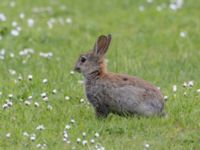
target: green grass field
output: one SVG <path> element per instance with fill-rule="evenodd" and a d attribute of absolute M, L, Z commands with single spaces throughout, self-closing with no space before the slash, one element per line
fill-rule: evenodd
<path fill-rule="evenodd" d="M 1 0 L 0 5 L 0 149 L 5 150 L 47 149 L 54 150 L 70 149 L 109 150 L 142 150 L 146 149 L 155 150 L 200 150 L 200 95 L 197 91 L 200 87 L 200 1 L 194 0 L 185 1 L 180 9 L 174 10 L 169 8 L 170 0 L 154 0 L 151 4 L 145 0 L 112 0 L 106 1 L 98 0 L 92 1 L 68 0 Z M 80 53 L 91 49 L 98 35 L 112 33 L 113 39 L 106 57 L 108 61 L 108 69 L 113 72 L 124 73 L 140 77 L 160 87 L 162 94 L 169 97 L 164 108 L 168 115 L 164 118 L 140 118 L 122 117 L 110 114 L 107 119 L 101 120 L 96 119 L 92 108 L 88 103 L 84 95 L 81 75 L 71 72 Z M 183 87 L 184 82 L 189 82 L 190 87 Z M 172 86 L 177 85 L 177 91 L 173 93 Z M 49 99 L 40 96 L 45 93 Z M 44 78 L 48 80 L 46 84 Z M 29 79 L 32 74 L 32 80 Z"/>

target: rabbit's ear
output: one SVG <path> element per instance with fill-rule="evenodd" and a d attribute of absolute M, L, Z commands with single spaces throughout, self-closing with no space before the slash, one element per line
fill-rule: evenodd
<path fill-rule="evenodd" d="M 106 53 L 110 44 L 111 38 L 111 34 L 110 34 L 107 36 L 103 35 L 99 36 L 94 46 L 94 47 L 93 51 L 95 55 L 102 56 Z"/>

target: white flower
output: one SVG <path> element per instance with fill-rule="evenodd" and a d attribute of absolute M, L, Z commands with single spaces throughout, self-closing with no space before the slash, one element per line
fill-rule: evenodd
<path fill-rule="evenodd" d="M 10 138 L 11 134 L 12 133 L 7 133 L 6 136 L 8 138 Z"/>
<path fill-rule="evenodd" d="M 197 89 L 197 93 L 200 94 L 200 89 Z"/>
<path fill-rule="evenodd" d="M 80 143 L 81 141 L 81 139 L 79 138 L 77 138 L 77 143 Z"/>
<path fill-rule="evenodd" d="M 28 100 L 32 100 L 32 96 L 28 96 Z"/>
<path fill-rule="evenodd" d="M 173 85 L 173 92 L 176 92 L 177 90 L 177 86 L 175 85 Z"/>
<path fill-rule="evenodd" d="M 154 1 L 152 0 L 147 0 L 147 3 L 152 3 Z"/>
<path fill-rule="evenodd" d="M 83 137 L 86 137 L 86 133 L 84 131 L 82 134 Z"/>
<path fill-rule="evenodd" d="M 82 143 L 84 145 L 88 144 L 87 143 L 87 140 L 83 140 Z"/>
<path fill-rule="evenodd" d="M 194 85 L 194 81 L 189 81 L 188 84 L 189 87 L 192 87 Z"/>
<path fill-rule="evenodd" d="M 42 147 L 42 143 L 41 145 L 40 143 L 36 145 L 37 148 L 41 148 Z"/>
<path fill-rule="evenodd" d="M 71 127 L 71 126 L 67 124 L 65 127 L 66 129 L 70 129 Z"/>
<path fill-rule="evenodd" d="M 48 101 L 48 97 L 47 96 L 43 98 L 43 101 L 47 102 Z"/>
<path fill-rule="evenodd" d="M 75 123 L 75 120 L 73 119 L 70 120 L 71 123 Z"/>
<path fill-rule="evenodd" d="M 168 96 L 164 96 L 164 100 L 167 100 L 168 98 Z"/>
<path fill-rule="evenodd" d="M 24 104 L 28 106 L 32 103 L 31 102 L 26 100 L 24 103 L 26 103 Z"/>
<path fill-rule="evenodd" d="M 48 103 L 47 109 L 52 110 L 54 108 L 49 104 Z"/>
<path fill-rule="evenodd" d="M 15 56 L 14 53 L 10 53 L 10 57 L 13 58 Z"/>
<path fill-rule="evenodd" d="M 18 79 L 20 82 L 22 80 L 22 76 L 19 76 Z"/>
<path fill-rule="evenodd" d="M 63 135 L 65 137 L 63 138 L 68 138 L 68 135 L 66 131 L 65 131 Z"/>
<path fill-rule="evenodd" d="M 143 5 L 140 5 L 139 7 L 139 11 L 144 11 L 144 9 L 145 9 Z"/>
<path fill-rule="evenodd" d="M 37 125 L 36 130 L 44 130 L 45 128 L 43 124 L 42 124 L 38 126 Z"/>
<path fill-rule="evenodd" d="M 43 79 L 43 81 L 42 81 L 45 85 L 48 81 L 48 79 Z"/>
<path fill-rule="evenodd" d="M 29 137 L 29 134 L 27 132 L 23 132 L 23 136 L 25 136 Z"/>
<path fill-rule="evenodd" d="M 15 1 L 12 1 L 9 3 L 10 7 L 15 7 L 15 3 L 16 5 Z"/>
<path fill-rule="evenodd" d="M 56 88 L 55 90 L 54 88 L 52 91 L 53 94 L 56 94 L 57 92 Z"/>
<path fill-rule="evenodd" d="M 69 96 L 65 96 L 65 100 L 69 100 L 71 98 Z"/>
<path fill-rule="evenodd" d="M 10 99 L 13 98 L 13 94 L 9 94 L 8 96 Z"/>
<path fill-rule="evenodd" d="M 72 69 L 70 72 L 70 74 L 74 74 L 75 73 Z"/>
<path fill-rule="evenodd" d="M 6 21 L 7 18 L 6 17 L 3 13 L 0 13 L 0 21 Z"/>
<path fill-rule="evenodd" d="M 14 36 L 18 36 L 19 35 L 19 31 L 15 29 L 12 29 L 11 31 L 11 35 Z"/>
<path fill-rule="evenodd" d="M 2 107 L 4 108 L 2 109 L 5 109 L 9 107 L 7 103 L 6 103 L 5 104 L 4 103 Z"/>
<path fill-rule="evenodd" d="M 145 148 L 149 148 L 151 146 L 147 143 L 145 143 L 144 146 Z"/>
<path fill-rule="evenodd" d="M 30 17 L 27 21 L 27 23 L 29 27 L 33 27 L 34 23 L 34 20 L 31 18 Z"/>
<path fill-rule="evenodd" d="M 41 93 L 41 97 L 44 98 L 48 95 L 44 92 L 45 93 Z"/>
<path fill-rule="evenodd" d="M 15 75 L 16 73 L 16 71 L 12 69 L 10 69 L 8 70 L 11 75 Z"/>
<path fill-rule="evenodd" d="M 19 15 L 20 19 L 24 19 L 25 15 L 24 13 L 20 13 Z"/>
<path fill-rule="evenodd" d="M 99 137 L 99 133 L 96 132 L 95 135 L 95 137 L 99 138 L 97 137 Z"/>
<path fill-rule="evenodd" d="M 38 102 L 35 102 L 34 105 L 35 107 L 39 107 L 40 106 Z"/>
<path fill-rule="evenodd" d="M 180 31 L 180 37 L 185 38 L 187 35 L 187 33 L 182 31 L 181 33 Z"/>
<path fill-rule="evenodd" d="M 33 133 L 30 137 L 31 142 L 32 141 L 35 141 L 36 137 L 35 133 L 34 135 Z"/>
<path fill-rule="evenodd" d="M 28 79 L 31 80 L 32 80 L 33 76 L 32 75 L 28 75 Z"/>
<path fill-rule="evenodd" d="M 83 97 L 82 99 L 81 97 L 80 102 L 83 103 L 84 101 Z"/>
<path fill-rule="evenodd" d="M 68 17 L 66 20 L 66 22 L 67 24 L 71 24 L 72 23 L 72 19 Z"/>
<path fill-rule="evenodd" d="M 96 142 L 94 141 L 96 140 L 92 139 L 89 141 L 93 144 Z"/>
<path fill-rule="evenodd" d="M 7 103 L 7 104 L 10 108 L 13 104 L 12 102 L 8 100 Z"/>

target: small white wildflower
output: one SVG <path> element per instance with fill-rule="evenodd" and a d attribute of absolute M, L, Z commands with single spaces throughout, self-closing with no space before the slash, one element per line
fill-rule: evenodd
<path fill-rule="evenodd" d="M 63 141 L 66 142 L 67 140 L 67 138 L 63 138 Z"/>
<path fill-rule="evenodd" d="M 83 103 L 84 101 L 83 97 L 82 99 L 81 97 L 80 102 Z"/>
<path fill-rule="evenodd" d="M 35 107 L 39 107 L 40 106 L 38 102 L 35 102 L 34 105 Z"/>
<path fill-rule="evenodd" d="M 31 18 L 30 17 L 27 21 L 27 23 L 29 27 L 33 27 L 34 23 L 34 20 Z"/>
<path fill-rule="evenodd" d="M 65 96 L 65 100 L 69 100 L 71 98 L 69 96 Z"/>
<path fill-rule="evenodd" d="M 26 103 L 24 104 L 28 106 L 32 103 L 31 102 L 26 100 L 24 103 Z"/>
<path fill-rule="evenodd" d="M 177 86 L 175 85 L 173 85 L 173 92 L 176 92 L 177 90 Z"/>
<path fill-rule="evenodd" d="M 13 94 L 9 94 L 8 96 L 10 100 L 11 99 L 13 98 Z"/>
<path fill-rule="evenodd" d="M 81 139 L 79 138 L 77 138 L 77 143 L 80 143 L 81 141 Z"/>
<path fill-rule="evenodd" d="M 7 105 L 10 107 L 14 104 L 10 101 L 7 101 Z"/>
<path fill-rule="evenodd" d="M 43 124 L 42 124 L 38 126 L 37 125 L 36 130 L 44 130 L 45 128 Z"/>
<path fill-rule="evenodd" d="M 149 144 L 145 143 L 144 146 L 145 148 L 149 148 L 151 146 Z"/>
<path fill-rule="evenodd" d="M 90 143 L 94 144 L 96 142 L 94 141 L 96 140 L 92 139 L 91 138 Z"/>
<path fill-rule="evenodd" d="M 75 120 L 73 119 L 70 120 L 71 123 L 75 123 Z"/>
<path fill-rule="evenodd" d="M 28 96 L 28 100 L 32 100 L 32 96 Z"/>
<path fill-rule="evenodd" d="M 71 126 L 67 124 L 65 127 L 65 129 L 70 129 L 71 127 Z"/>
<path fill-rule="evenodd" d="M 70 74 L 74 75 L 72 74 L 76 73 L 72 70 L 70 72 Z"/>
<path fill-rule="evenodd" d="M 99 133 L 96 132 L 95 135 L 96 139 L 97 138 L 100 136 Z"/>
<path fill-rule="evenodd" d="M 10 33 L 11 33 L 12 36 L 18 36 L 19 35 L 19 31 L 15 29 L 12 29 Z"/>
<path fill-rule="evenodd" d="M 44 98 L 48 95 L 45 93 L 41 93 L 41 97 Z"/>
<path fill-rule="evenodd" d="M 86 137 L 86 133 L 84 131 L 82 134 L 83 137 Z"/>
<path fill-rule="evenodd" d="M 200 94 L 200 89 L 197 89 L 197 93 Z"/>
<path fill-rule="evenodd" d="M 13 21 L 12 24 L 13 27 L 16 27 L 18 25 L 16 21 Z"/>
<path fill-rule="evenodd" d="M 33 133 L 30 137 L 31 142 L 32 141 L 35 141 L 36 137 L 35 133 L 34 135 Z"/>
<path fill-rule="evenodd" d="M 28 75 L 28 79 L 31 80 L 32 80 L 33 76 L 32 75 Z"/>
<path fill-rule="evenodd" d="M 9 73 L 12 75 L 15 75 L 16 73 L 16 71 L 12 69 L 9 69 Z"/>
<path fill-rule="evenodd" d="M 168 98 L 168 96 L 164 96 L 164 97 L 165 102 Z"/>
<path fill-rule="evenodd" d="M 43 81 L 42 81 L 45 85 L 48 81 L 48 79 L 43 79 Z"/>
<path fill-rule="evenodd" d="M 84 84 L 84 81 L 82 80 L 78 80 L 79 85 L 80 84 Z"/>
<path fill-rule="evenodd" d="M 2 107 L 4 108 L 2 109 L 5 109 L 9 107 L 7 103 L 6 103 L 5 104 L 4 103 Z"/>
<path fill-rule="evenodd" d="M 15 1 L 12 1 L 9 3 L 10 7 L 15 7 L 16 4 Z"/>
<path fill-rule="evenodd" d="M 67 139 L 67 144 L 70 144 L 72 142 L 68 140 Z"/>
<path fill-rule="evenodd" d="M 24 19 L 25 15 L 24 13 L 20 13 L 19 16 L 20 19 Z"/>
<path fill-rule="evenodd" d="M 183 87 L 187 87 L 188 86 L 187 82 L 184 82 L 183 85 Z"/>
<path fill-rule="evenodd" d="M 40 143 L 36 145 L 37 148 L 41 148 L 42 147 L 42 143 L 41 145 Z"/>
<path fill-rule="evenodd" d="M 3 22 L 7 20 L 6 16 L 2 13 L 0 13 L 0 21 L 4 21 Z"/>
<path fill-rule="evenodd" d="M 182 95 L 186 96 L 187 94 L 187 92 L 183 92 L 185 93 Z"/>
<path fill-rule="evenodd" d="M 189 81 L 188 84 L 189 87 L 192 87 L 194 85 L 194 81 Z"/>
<path fill-rule="evenodd" d="M 43 98 L 43 101 L 47 102 L 48 101 L 48 97 L 47 96 Z"/>
<path fill-rule="evenodd" d="M 12 133 L 7 133 L 6 136 L 8 138 L 10 138 L 11 134 Z"/>
<path fill-rule="evenodd" d="M 65 137 L 63 138 L 68 138 L 68 135 L 66 131 L 63 136 Z"/>
<path fill-rule="evenodd" d="M 15 54 L 14 56 L 14 53 L 10 53 L 10 57 L 13 58 L 14 58 Z"/>
<path fill-rule="evenodd" d="M 154 1 L 152 0 L 147 0 L 147 3 L 152 3 Z"/>
<path fill-rule="evenodd" d="M 54 88 L 52 91 L 53 94 L 56 94 L 57 92 L 56 88 L 55 90 Z"/>
<path fill-rule="evenodd" d="M 23 132 L 23 136 L 29 137 L 29 134 L 27 132 Z"/>
<path fill-rule="evenodd" d="M 143 9 L 145 9 L 143 5 L 140 5 L 139 7 L 139 11 L 141 11 L 141 12 L 145 10 Z"/>
<path fill-rule="evenodd" d="M 181 33 L 180 31 L 180 37 L 185 38 L 187 35 L 187 33 L 182 31 Z"/>
<path fill-rule="evenodd" d="M 66 20 L 67 25 L 68 24 L 71 24 L 72 22 L 72 20 L 69 16 Z"/>
<path fill-rule="evenodd" d="M 87 143 L 87 140 L 83 140 L 82 143 L 84 145 L 88 144 Z"/>
<path fill-rule="evenodd" d="M 49 103 L 47 107 L 48 110 L 52 110 L 53 108 Z"/>

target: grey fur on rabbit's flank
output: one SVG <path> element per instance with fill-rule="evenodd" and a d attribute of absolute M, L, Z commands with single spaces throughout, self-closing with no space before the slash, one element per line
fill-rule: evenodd
<path fill-rule="evenodd" d="M 75 66 L 75 70 L 83 74 L 85 81 L 85 91 L 87 98 L 94 108 L 96 113 L 96 117 L 106 117 L 110 112 L 115 113 L 121 115 L 129 114 L 134 115 L 148 116 L 161 115 L 164 107 L 164 102 L 163 97 L 159 90 L 154 86 L 143 80 L 138 78 L 126 75 L 120 74 L 116 74 L 107 72 L 104 62 L 104 55 L 107 51 L 111 40 L 111 35 L 106 36 L 102 35 L 97 40 L 93 49 L 89 52 L 80 56 Z"/>

